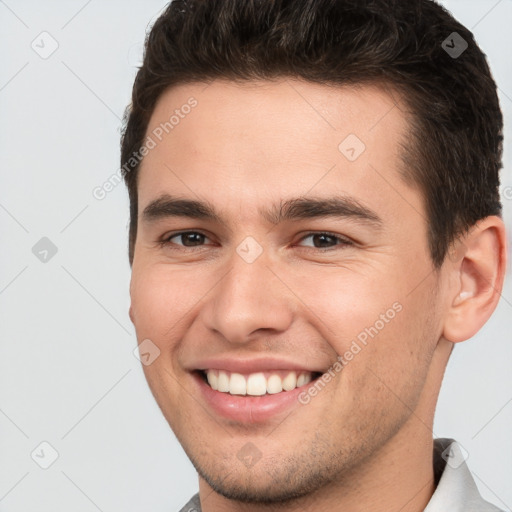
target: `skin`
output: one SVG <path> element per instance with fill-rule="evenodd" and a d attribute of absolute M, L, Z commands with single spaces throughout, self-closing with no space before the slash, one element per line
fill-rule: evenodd
<path fill-rule="evenodd" d="M 139 342 L 149 337 L 162 354 L 144 370 L 150 388 L 165 417 L 198 472 L 202 511 L 314 511 L 323 507 L 342 511 L 423 511 L 435 489 L 432 466 L 432 427 L 435 406 L 444 371 L 453 345 L 474 335 L 495 309 L 504 278 L 506 244 L 503 222 L 497 217 L 484 218 L 457 243 L 439 271 L 433 268 L 427 244 L 427 223 L 422 192 L 405 184 L 400 175 L 399 145 L 407 131 L 406 110 L 387 89 L 378 86 L 336 87 L 282 79 L 272 82 L 188 84 L 169 89 L 159 98 L 148 127 L 148 134 L 193 95 L 199 103 L 143 160 L 138 181 L 139 219 L 132 272 L 130 314 Z M 189 371 L 201 356 L 281 356 L 312 367 L 328 369 L 362 331 L 373 324 L 397 301 L 403 308 L 307 405 L 296 404 L 290 411 L 259 424 L 242 424 L 214 415 L 202 399 Z M 379 230 L 353 219 L 308 219 L 271 225 L 257 211 L 283 199 L 302 196 L 329 197 L 334 193 L 350 196 L 377 213 L 382 220 Z M 212 203 L 222 217 L 222 223 L 178 217 L 145 222 L 140 214 L 150 202 L 165 193 Z M 357 134 L 367 149 L 351 163 L 337 147 L 350 134 Z M 249 265 L 235 249 L 249 235 L 264 249 L 259 258 Z M 206 234 L 196 246 L 177 236 L 165 247 L 157 242 L 183 229 Z M 262 455 L 252 467 L 246 467 L 236 455 L 250 441 Z M 331 232 L 357 242 L 353 246 L 316 240 L 308 233 Z"/>

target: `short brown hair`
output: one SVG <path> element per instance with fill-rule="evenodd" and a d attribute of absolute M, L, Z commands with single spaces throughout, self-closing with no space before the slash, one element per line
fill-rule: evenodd
<path fill-rule="evenodd" d="M 291 77 L 328 85 L 388 83 L 400 92 L 413 113 L 408 143 L 402 149 L 404 168 L 400 171 L 405 181 L 416 185 L 424 195 L 429 228 L 428 244 L 435 269 L 440 267 L 453 240 L 485 216 L 501 214 L 499 171 L 502 166 L 503 119 L 494 82 L 484 54 L 477 45 L 471 32 L 452 17 L 448 11 L 432 0 L 173 0 L 155 23 L 146 39 L 143 63 L 134 82 L 131 104 L 126 108 L 121 144 L 121 164 L 130 199 L 129 261 L 132 265 L 137 229 L 137 181 L 139 161 L 130 166 L 125 165 L 143 144 L 150 118 L 157 100 L 166 89 L 179 84 L 208 81 L 220 78 L 236 81 L 269 80 L 281 77 Z M 457 44 L 464 50 L 459 56 L 448 50 Z"/>

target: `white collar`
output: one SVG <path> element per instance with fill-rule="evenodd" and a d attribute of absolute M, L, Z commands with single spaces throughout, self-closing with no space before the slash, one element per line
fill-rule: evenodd
<path fill-rule="evenodd" d="M 501 512 L 498 508 L 484 500 L 480 494 L 470 471 L 466 463 L 467 453 L 454 439 L 435 439 L 434 444 L 434 467 L 436 474 L 441 473 L 436 489 L 424 512 Z"/>

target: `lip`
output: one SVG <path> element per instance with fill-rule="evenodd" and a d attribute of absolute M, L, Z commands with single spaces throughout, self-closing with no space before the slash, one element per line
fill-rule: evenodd
<path fill-rule="evenodd" d="M 268 394 L 260 396 L 251 396 L 233 395 L 226 393 L 213 390 L 203 379 L 200 371 L 192 371 L 191 374 L 204 400 L 214 414 L 233 421 L 241 423 L 250 424 L 262 423 L 278 415 L 288 411 L 294 407 L 304 407 L 298 400 L 299 395 L 315 382 L 315 380 L 289 391 L 285 391 L 275 394 Z"/>
<path fill-rule="evenodd" d="M 199 370 L 216 369 L 245 374 L 276 370 L 288 370 L 300 372 L 325 373 L 325 368 L 318 368 L 308 367 L 295 362 L 277 358 L 252 358 L 248 359 L 234 358 L 224 358 L 219 357 L 215 358 L 210 358 L 197 362 L 191 370 Z"/>

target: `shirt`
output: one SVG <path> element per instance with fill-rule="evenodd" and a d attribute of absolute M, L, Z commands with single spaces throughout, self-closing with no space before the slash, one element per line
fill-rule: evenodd
<path fill-rule="evenodd" d="M 436 489 L 423 512 L 504 512 L 482 498 L 469 469 L 465 461 L 464 450 L 452 439 L 435 439 L 434 444 L 434 476 L 437 484 Z M 201 512 L 199 494 L 195 494 L 187 504 L 179 512 Z"/>

